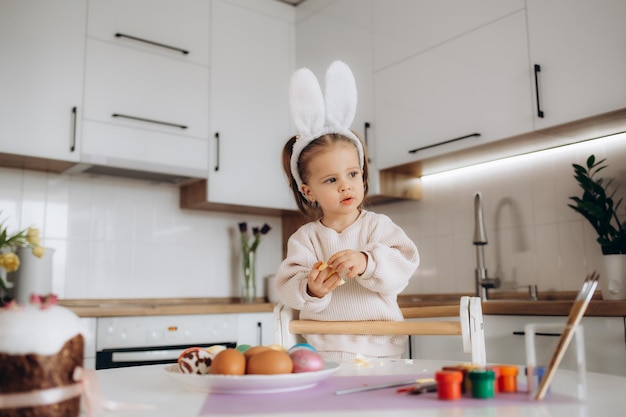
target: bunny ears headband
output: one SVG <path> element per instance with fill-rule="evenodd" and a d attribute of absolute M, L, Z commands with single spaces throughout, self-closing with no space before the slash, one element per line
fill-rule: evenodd
<path fill-rule="evenodd" d="M 325 92 L 324 97 L 317 79 L 308 68 L 302 68 L 296 71 L 292 76 L 289 88 L 289 93 L 291 112 L 297 131 L 297 139 L 294 144 L 290 163 L 292 175 L 301 193 L 303 182 L 299 175 L 298 164 L 301 153 L 311 142 L 326 134 L 340 134 L 354 141 L 358 151 L 361 169 L 364 165 L 364 152 L 360 141 L 350 129 L 356 113 L 357 97 L 356 83 L 352 71 L 344 62 L 334 60 L 328 68 L 325 77 Z"/>

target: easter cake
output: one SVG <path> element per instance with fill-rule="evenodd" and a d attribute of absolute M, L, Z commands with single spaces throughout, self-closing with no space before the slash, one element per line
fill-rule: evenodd
<path fill-rule="evenodd" d="M 79 317 L 66 308 L 55 305 L 55 299 L 36 297 L 29 305 L 19 306 L 12 303 L 0 309 L 0 417 L 38 417 L 42 416 L 61 417 L 79 416 L 81 386 L 75 382 L 75 370 L 83 366 L 83 332 Z"/>

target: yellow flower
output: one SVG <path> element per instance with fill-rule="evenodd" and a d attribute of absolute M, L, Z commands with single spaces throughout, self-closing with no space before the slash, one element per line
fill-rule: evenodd
<path fill-rule="evenodd" d="M 0 266 L 4 268 L 8 272 L 13 272 L 17 270 L 20 266 L 20 262 L 19 258 L 14 252 L 10 252 L 0 254 Z"/>
<path fill-rule="evenodd" d="M 27 232 L 26 238 L 29 243 L 35 246 L 38 246 L 41 242 L 41 241 L 38 228 L 29 228 Z"/>
<path fill-rule="evenodd" d="M 37 246 L 33 246 L 32 250 L 32 254 L 37 257 L 40 258 L 41 258 L 44 256 L 45 252 L 45 248 L 41 246 L 35 245 Z"/>

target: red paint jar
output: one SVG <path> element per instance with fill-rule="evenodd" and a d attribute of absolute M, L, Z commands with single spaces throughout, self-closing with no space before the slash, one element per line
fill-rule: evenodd
<path fill-rule="evenodd" d="M 495 394 L 499 393 L 499 383 L 501 375 L 501 371 L 499 366 L 490 366 L 486 369 L 493 371 L 495 375 L 494 392 Z"/>
<path fill-rule="evenodd" d="M 462 373 L 463 377 L 463 381 L 461 387 L 462 393 L 471 391 L 471 382 L 468 377 L 468 372 L 472 369 L 478 368 L 474 365 L 468 364 L 461 364 L 454 366 L 446 366 L 441 369 L 446 370 L 458 371 Z"/>
<path fill-rule="evenodd" d="M 437 388 L 438 398 L 441 400 L 457 400 L 461 398 L 461 388 L 463 380 L 463 372 L 456 370 L 444 370 L 436 372 L 435 377 L 437 384 Z"/>

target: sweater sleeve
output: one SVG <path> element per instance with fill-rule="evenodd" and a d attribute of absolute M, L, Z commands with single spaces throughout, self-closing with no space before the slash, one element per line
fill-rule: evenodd
<path fill-rule="evenodd" d="M 358 280 L 361 285 L 370 290 L 384 294 L 398 294 L 407 286 L 409 281 L 419 264 L 419 254 L 416 246 L 400 227 L 395 224 L 386 215 L 379 215 L 377 221 L 371 232 L 370 238 L 364 249 L 368 257 L 368 265 L 366 271 Z"/>
<path fill-rule="evenodd" d="M 324 310 L 328 305 L 332 297 L 331 293 L 322 298 L 312 297 L 307 292 L 307 277 L 312 267 L 319 259 L 315 253 L 307 232 L 308 228 L 304 226 L 292 235 L 288 241 L 288 255 L 281 263 L 277 272 L 275 284 L 278 297 L 283 304 L 293 309 L 314 312 L 318 312 Z"/>

